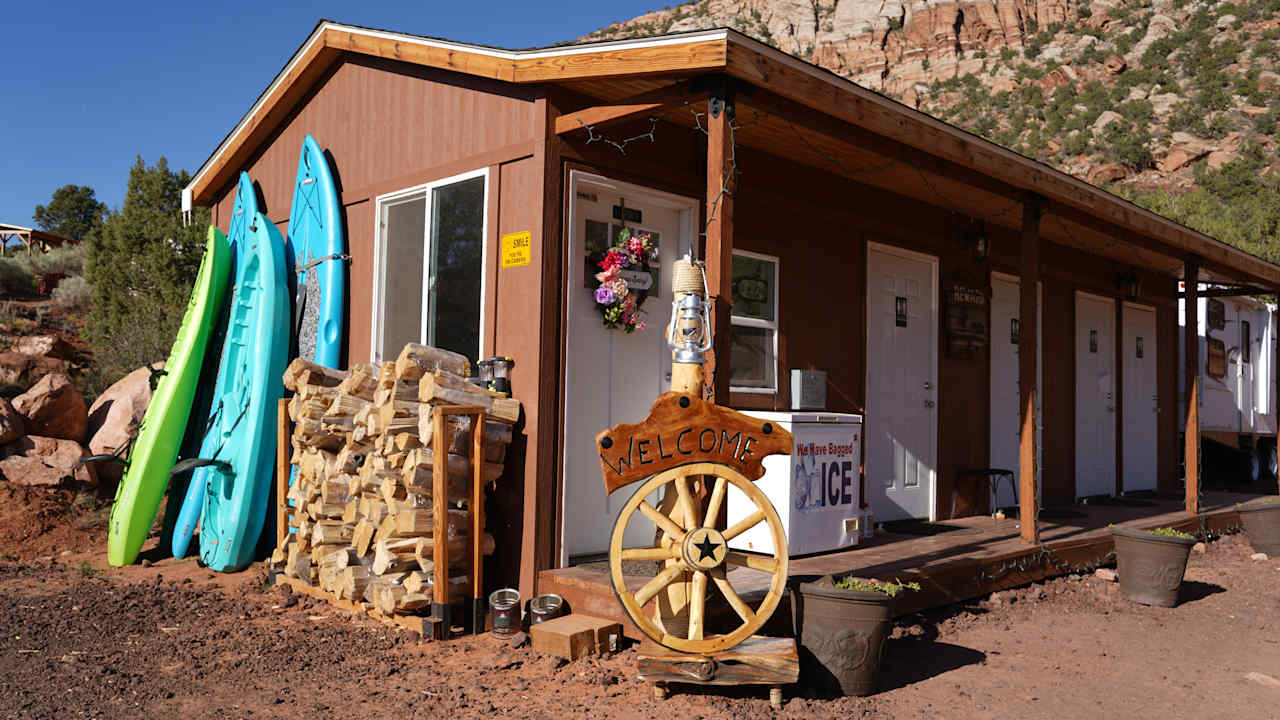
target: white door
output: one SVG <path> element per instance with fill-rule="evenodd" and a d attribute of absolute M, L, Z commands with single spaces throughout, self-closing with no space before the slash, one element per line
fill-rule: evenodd
<path fill-rule="evenodd" d="M 674 260 L 687 251 L 692 230 L 692 201 L 662 196 L 640 188 L 575 173 L 571 181 L 572 217 L 567 295 L 567 351 L 562 563 L 572 557 L 606 552 L 617 513 L 634 488 L 622 488 L 609 497 L 604 492 L 595 435 L 620 422 L 636 422 L 644 418 L 656 397 L 670 388 L 671 356 L 664 336 L 671 309 L 671 273 Z M 612 246 L 623 226 L 650 234 L 658 244 L 656 281 L 641 309 L 647 314 L 647 328 L 629 334 L 620 329 L 606 329 L 587 282 L 600 268 L 589 266 L 588 249 Z M 644 523 L 631 523 L 627 545 L 651 543 L 653 530 Z M 625 222 L 613 216 L 617 213 L 631 219 Z"/>
<path fill-rule="evenodd" d="M 1019 379 L 1020 373 L 1019 355 L 1020 315 L 1019 280 L 1014 276 L 992 274 L 991 326 L 990 405 L 991 422 L 989 463 L 991 467 L 1018 471 L 1020 467 L 1021 404 Z M 1042 425 L 1043 390 L 1042 371 L 1043 324 L 1038 321 L 1041 329 L 1041 341 L 1037 343 L 1037 404 L 1036 412 L 1037 492 L 1041 487 Z M 995 508 L 1017 505 L 1013 490 L 1007 482 L 996 483 L 997 493 Z M 1038 297 L 1037 310 L 1038 319 L 1042 316 Z"/>
<path fill-rule="evenodd" d="M 1152 308 L 1125 303 L 1123 309 L 1122 383 L 1123 387 L 1123 430 L 1122 435 L 1123 491 L 1154 490 L 1157 484 L 1157 427 L 1158 407 L 1156 317 Z"/>
<path fill-rule="evenodd" d="M 1115 422 L 1114 369 L 1115 305 L 1112 299 L 1076 292 L 1076 421 L 1075 444 L 1076 470 L 1076 496 L 1113 495 L 1115 491 Z"/>
<path fill-rule="evenodd" d="M 877 520 L 890 520 L 934 517 L 934 491 L 936 461 L 937 259 L 870 243 L 868 252 L 867 399 L 865 430 L 868 499 Z"/>

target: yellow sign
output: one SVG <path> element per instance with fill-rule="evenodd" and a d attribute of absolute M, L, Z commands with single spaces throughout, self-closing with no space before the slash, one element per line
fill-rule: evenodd
<path fill-rule="evenodd" d="M 526 265 L 531 262 L 531 231 L 523 231 L 504 235 L 501 239 L 501 267 L 506 268 Z"/>

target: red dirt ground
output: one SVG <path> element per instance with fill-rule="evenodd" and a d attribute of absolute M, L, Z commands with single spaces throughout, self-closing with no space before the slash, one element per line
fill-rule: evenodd
<path fill-rule="evenodd" d="M 1240 536 L 1223 538 L 1192 558 L 1179 608 L 1164 609 L 1133 605 L 1119 598 L 1117 586 L 1088 576 L 1071 576 L 1003 593 L 982 601 L 900 619 L 886 652 L 882 691 L 871 698 L 816 699 L 793 687 L 781 712 L 770 711 L 763 688 L 708 692 L 683 687 L 661 703 L 635 675 L 635 651 L 568 664 L 487 635 L 434 643 L 267 585 L 262 567 L 231 575 L 210 573 L 193 561 L 160 560 L 150 567 L 106 568 L 101 531 L 68 529 L 68 516 L 92 527 L 95 510 L 67 510 L 55 500 L 34 503 L 27 528 L 59 525 L 25 540 L 9 526 L 15 511 L 33 498 L 0 495 L 0 530 L 0 607 L 0 718 L 130 718 L 215 714 L 235 718 L 396 717 L 503 717 L 718 718 L 763 717 L 972 718 L 1180 717 L 1274 718 L 1280 715 L 1280 688 L 1245 678 L 1251 672 L 1280 678 L 1280 560 L 1252 561 L 1250 545 Z"/>

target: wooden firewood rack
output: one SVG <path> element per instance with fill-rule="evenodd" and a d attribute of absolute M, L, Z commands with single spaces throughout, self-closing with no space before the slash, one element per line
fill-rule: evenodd
<path fill-rule="evenodd" d="M 450 567 L 448 543 L 448 447 L 445 423 L 449 416 L 470 417 L 472 438 L 470 456 L 472 474 L 468 496 L 470 519 L 470 546 L 471 626 L 474 634 L 485 632 L 486 599 L 483 592 L 484 480 L 485 455 L 484 440 L 486 410 L 479 406 L 444 405 L 432 407 L 432 425 L 434 453 L 432 479 L 432 535 L 433 553 L 431 614 L 425 617 L 389 616 L 367 607 L 367 603 L 337 602 L 343 609 L 361 610 L 378 620 L 410 629 L 436 639 L 447 639 L 452 636 L 453 600 L 450 584 Z M 280 400 L 278 412 L 277 490 L 277 547 L 283 547 L 290 533 L 291 507 L 287 498 L 290 473 L 289 443 L 290 425 L 287 400 Z M 291 587 L 310 596 L 335 602 L 334 598 L 319 588 L 282 576 Z"/>

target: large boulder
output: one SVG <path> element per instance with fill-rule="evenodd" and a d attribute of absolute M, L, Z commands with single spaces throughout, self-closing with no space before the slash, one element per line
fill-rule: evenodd
<path fill-rule="evenodd" d="M 25 434 L 25 419 L 13 406 L 7 399 L 0 398 L 0 445 L 7 445 L 22 438 Z"/>
<path fill-rule="evenodd" d="M 28 429 L 32 434 L 81 442 L 85 439 L 88 419 L 88 408 L 83 397 L 64 373 L 53 373 L 42 377 L 30 390 L 13 399 L 13 407 L 26 418 Z"/>
<path fill-rule="evenodd" d="M 69 360 L 73 358 L 75 350 L 69 343 L 53 335 L 19 337 L 11 349 L 15 352 L 33 356 L 56 358 L 62 360 Z"/>
<path fill-rule="evenodd" d="M 37 436 L 27 436 L 4 447 L 0 461 L 0 474 L 9 483 L 27 485 L 57 485 L 69 480 L 73 480 L 90 485 L 96 485 L 97 479 L 93 465 L 81 465 L 80 460 L 84 452 L 79 442 L 57 438 Z"/>
<path fill-rule="evenodd" d="M 144 416 L 152 395 L 151 382 L 152 368 L 142 367 L 130 373 L 112 385 L 96 399 L 88 413 L 88 448 L 92 454 L 110 454 L 127 443 L 135 436 Z M 98 474 L 103 481 L 118 481 L 123 475 L 123 465 L 116 463 L 101 463 L 98 467 Z M 158 370 L 163 368 L 164 363 L 157 363 L 153 366 Z"/>

